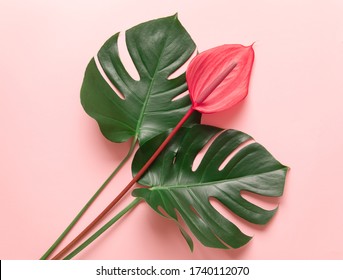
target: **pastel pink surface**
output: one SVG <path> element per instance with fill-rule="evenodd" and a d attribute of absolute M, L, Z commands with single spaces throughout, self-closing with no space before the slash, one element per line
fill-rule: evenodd
<path fill-rule="evenodd" d="M 83 259 L 343 259 L 343 210 L 341 200 L 343 193 L 341 175 L 343 152 L 343 116 L 341 108 L 343 103 L 343 81 L 342 76 L 343 54 L 343 4 L 340 0 L 316 1 L 218 1 L 198 1 L 196 6 L 189 1 L 49 1 L 0 1 L 0 63 L 0 117 L 2 133 L 0 139 L 0 210 L 1 216 L 0 259 L 38 259 L 53 242 L 125 155 L 129 144 L 114 144 L 104 139 L 94 121 L 83 112 L 79 99 L 79 92 L 86 64 L 110 35 L 145 21 L 178 13 L 180 20 L 196 42 L 200 51 L 228 43 L 250 44 L 254 42 L 255 59 L 248 98 L 229 111 L 203 116 L 203 123 L 241 130 L 251 135 L 283 163 L 291 167 L 286 183 L 284 196 L 276 201 L 264 201 L 267 207 L 279 202 L 279 211 L 266 227 L 251 226 L 237 219 L 245 233 L 255 235 L 247 246 L 233 251 L 206 248 L 195 241 L 195 251 L 191 253 L 174 223 L 159 216 L 143 203 L 77 257 Z M 92 219 L 119 191 L 131 178 L 129 163 L 105 191 L 72 233 L 72 237 Z M 119 205 L 120 209 L 132 199 L 128 197 Z"/>

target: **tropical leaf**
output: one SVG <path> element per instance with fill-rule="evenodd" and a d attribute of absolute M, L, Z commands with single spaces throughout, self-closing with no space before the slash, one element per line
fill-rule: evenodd
<path fill-rule="evenodd" d="M 168 17 L 154 20 L 140 24 L 126 31 L 125 35 L 127 49 L 139 75 L 139 80 L 135 80 L 125 69 L 118 50 L 118 33 L 111 37 L 101 48 L 97 56 L 102 69 L 109 80 L 117 90 L 112 89 L 102 76 L 93 57 L 87 67 L 81 90 L 81 102 L 86 112 L 97 121 L 104 136 L 108 139 L 115 142 L 123 142 L 132 137 L 139 140 L 141 144 L 153 137 L 175 126 L 188 110 L 191 103 L 188 95 L 176 98 L 187 90 L 187 86 L 184 73 L 175 78 L 168 78 L 186 62 L 195 51 L 195 44 L 176 16 Z M 193 121 L 199 123 L 200 113 L 193 114 Z M 120 98 L 121 93 L 125 99 Z"/>
<path fill-rule="evenodd" d="M 238 216 L 252 223 L 259 224 L 265 224 L 271 219 L 277 209 L 267 210 L 253 204 L 242 197 L 242 190 L 264 196 L 281 196 L 283 192 L 285 177 L 288 168 L 280 163 L 262 146 L 255 142 L 250 143 L 251 137 L 244 133 L 234 130 L 225 130 L 212 126 L 196 125 L 191 128 L 182 128 L 140 180 L 140 184 L 150 188 L 138 188 L 133 191 L 133 196 L 141 197 L 158 213 L 173 219 L 178 222 L 177 212 L 194 235 L 206 246 L 220 248 L 238 248 L 247 243 L 251 238 L 240 231 L 238 227 L 217 211 L 210 202 L 210 198 L 214 198 Z M 160 143 L 167 136 L 163 134 L 158 136 L 144 144 L 136 153 L 132 166 L 133 174 L 137 172 Z M 214 138 L 196 170 L 192 170 L 194 160 L 201 150 Z M 185 230 L 181 228 L 182 233 L 192 248 L 192 242 Z M 230 154 L 231 160 L 221 169 L 222 165 Z"/>

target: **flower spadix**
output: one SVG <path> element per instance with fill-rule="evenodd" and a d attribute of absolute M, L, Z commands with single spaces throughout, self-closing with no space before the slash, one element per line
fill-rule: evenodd
<path fill-rule="evenodd" d="M 202 113 L 213 113 L 228 109 L 245 98 L 248 92 L 249 81 L 254 58 L 254 52 L 252 46 L 245 46 L 237 44 L 228 44 L 210 49 L 199 54 L 191 61 L 186 72 L 186 76 L 190 97 L 192 101 L 192 108 Z"/>

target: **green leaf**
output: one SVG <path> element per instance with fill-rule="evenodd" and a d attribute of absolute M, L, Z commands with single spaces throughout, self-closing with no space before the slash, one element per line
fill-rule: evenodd
<path fill-rule="evenodd" d="M 282 196 L 287 168 L 281 164 L 260 144 L 250 141 L 253 139 L 249 135 L 235 130 L 223 130 L 216 127 L 201 125 L 196 125 L 191 128 L 182 128 L 140 180 L 140 184 L 150 188 L 138 188 L 133 191 L 134 196 L 143 198 L 158 214 L 174 219 L 179 224 L 177 212 L 195 236 L 206 246 L 218 248 L 238 248 L 247 243 L 251 238 L 240 231 L 238 227 L 216 210 L 210 202 L 210 198 L 214 198 L 238 216 L 252 223 L 259 224 L 265 224 L 271 219 L 277 209 L 271 210 L 265 210 L 253 204 L 242 197 L 241 192 L 245 191 L 265 196 Z M 144 144 L 137 152 L 134 159 L 132 169 L 135 174 L 167 135 L 163 134 L 158 136 Z M 192 170 L 193 162 L 201 150 L 214 138 L 196 170 Z M 230 154 L 231 160 L 221 169 L 220 167 Z M 182 230 L 183 236 L 188 234 Z M 185 236 L 189 244 L 189 236 Z"/>
<path fill-rule="evenodd" d="M 118 52 L 118 33 L 111 37 L 101 48 L 97 56 L 102 69 L 109 80 L 113 84 L 116 91 L 112 89 L 102 76 L 93 57 L 87 67 L 81 90 L 81 102 L 86 112 L 97 121 L 104 136 L 108 139 L 115 142 L 123 142 L 132 137 L 139 140 L 140 144 L 176 125 L 189 108 L 191 103 L 188 95 L 172 100 L 187 90 L 187 86 L 184 73 L 175 78 L 168 78 L 186 62 L 195 51 L 195 44 L 176 16 L 168 17 L 154 20 L 140 24 L 126 31 L 125 35 L 127 49 L 139 75 L 139 81 L 132 78 L 125 68 Z M 199 123 L 200 113 L 193 115 L 193 121 Z M 124 100 L 117 95 L 123 94 Z"/>

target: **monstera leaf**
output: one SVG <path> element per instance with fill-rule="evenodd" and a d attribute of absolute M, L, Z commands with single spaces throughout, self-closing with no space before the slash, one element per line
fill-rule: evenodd
<path fill-rule="evenodd" d="M 118 92 L 111 88 L 102 76 L 93 57 L 87 67 L 81 90 L 81 102 L 86 112 L 97 121 L 104 136 L 108 139 L 115 142 L 123 142 L 134 136 L 142 143 L 176 125 L 189 109 L 191 103 L 188 95 L 174 99 L 187 90 L 187 86 L 184 73 L 175 78 L 168 78 L 188 60 L 195 50 L 194 43 L 175 15 L 170 17 L 150 21 L 136 26 L 126 31 L 125 35 L 127 49 L 139 75 L 139 81 L 132 78 L 123 65 L 118 49 L 118 33 L 111 37 L 102 47 L 97 56 L 102 69 L 109 80 L 114 86 Z M 195 122 L 199 123 L 200 114 L 194 114 Z M 120 98 L 121 93 L 124 98 Z"/>
<path fill-rule="evenodd" d="M 285 177 L 288 168 L 277 161 L 266 149 L 256 142 L 251 143 L 246 141 L 253 139 L 248 135 L 237 130 L 223 130 L 216 127 L 201 125 L 196 125 L 191 128 L 182 128 L 140 180 L 140 184 L 150 188 L 138 188 L 133 191 L 134 196 L 143 198 L 155 211 L 162 215 L 166 215 L 178 222 L 177 212 L 195 236 L 206 246 L 220 248 L 237 248 L 247 243 L 251 238 L 240 231 L 238 227 L 231 222 L 212 206 L 209 198 L 214 198 L 237 215 L 251 223 L 264 224 L 268 222 L 277 210 L 265 210 L 253 204 L 242 197 L 242 191 L 250 192 L 264 196 L 281 196 L 283 192 Z M 135 174 L 149 157 L 166 135 L 164 134 L 156 137 L 142 146 L 137 152 L 134 159 L 132 169 Z M 208 142 L 215 139 L 206 152 L 195 172 L 192 168 L 195 158 Z M 184 229 L 179 228 L 191 247 L 193 242 Z M 230 154 L 231 159 L 222 169 L 221 166 Z"/>

